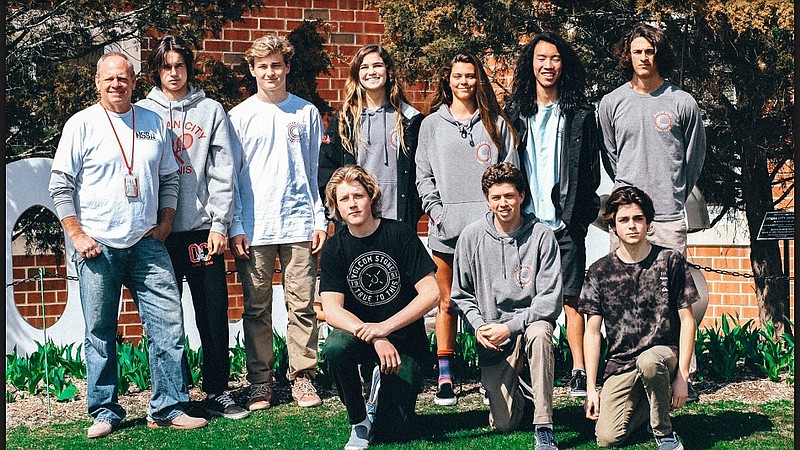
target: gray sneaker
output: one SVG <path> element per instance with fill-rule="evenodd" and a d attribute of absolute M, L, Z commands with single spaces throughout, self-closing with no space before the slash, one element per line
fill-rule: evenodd
<path fill-rule="evenodd" d="M 261 383 L 251 384 L 249 388 L 249 395 L 247 405 L 247 410 L 252 411 L 266 409 L 271 407 L 272 391 L 272 387 L 270 382 Z"/>
<path fill-rule="evenodd" d="M 557 443 L 553 433 L 552 429 L 548 427 L 536 427 L 535 434 L 535 450 L 558 450 Z"/>
<path fill-rule="evenodd" d="M 344 448 L 346 450 L 357 450 L 369 448 L 371 428 L 363 424 L 360 424 L 352 426 L 350 437 Z"/>
<path fill-rule="evenodd" d="M 663 436 L 654 436 L 659 450 L 683 450 L 684 448 L 677 434 L 674 432 L 669 435 Z"/>

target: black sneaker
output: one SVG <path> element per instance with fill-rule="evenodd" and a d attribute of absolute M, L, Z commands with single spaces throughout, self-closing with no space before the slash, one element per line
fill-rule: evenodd
<path fill-rule="evenodd" d="M 684 448 L 677 434 L 674 432 L 669 435 L 660 437 L 658 436 L 654 436 L 659 450 L 683 450 Z"/>
<path fill-rule="evenodd" d="M 587 393 L 586 391 L 587 387 L 587 382 L 586 375 L 585 371 L 579 369 L 574 371 L 569 382 L 570 390 L 570 395 L 573 397 L 585 397 Z"/>
<path fill-rule="evenodd" d="M 206 411 L 213 416 L 219 416 L 230 419 L 242 419 L 249 416 L 249 411 L 236 404 L 229 394 L 225 393 L 211 398 L 207 398 L 205 402 Z"/>
<path fill-rule="evenodd" d="M 535 450 L 558 450 L 557 443 L 554 436 L 552 428 L 540 426 L 542 427 L 536 427 L 535 432 Z"/>
<path fill-rule="evenodd" d="M 452 383 L 447 382 L 438 385 L 437 391 L 434 398 L 435 405 L 446 406 L 453 406 L 457 404 L 457 398 L 453 390 Z"/>
<path fill-rule="evenodd" d="M 696 391 L 691 382 L 687 382 L 688 395 L 687 396 L 686 403 L 689 403 L 698 402 L 700 396 L 698 392 Z"/>

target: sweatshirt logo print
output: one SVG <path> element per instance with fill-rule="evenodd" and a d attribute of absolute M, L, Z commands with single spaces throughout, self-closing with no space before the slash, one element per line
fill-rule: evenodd
<path fill-rule="evenodd" d="M 180 154 L 185 150 L 189 150 L 193 144 L 194 138 L 191 134 L 185 133 L 173 142 L 173 152 L 174 156 L 180 165 L 182 166 L 186 163 Z"/>
<path fill-rule="evenodd" d="M 397 150 L 400 147 L 399 142 L 399 135 L 396 129 L 390 131 L 389 136 L 389 142 L 393 150 Z"/>
<path fill-rule="evenodd" d="M 135 132 L 136 138 L 138 140 L 151 140 L 155 141 L 157 139 L 156 136 L 155 132 L 151 130 L 141 130 Z"/>
<path fill-rule="evenodd" d="M 492 148 L 490 144 L 486 142 L 480 142 L 476 147 L 476 157 L 478 162 L 484 164 L 490 162 L 492 155 Z"/>
<path fill-rule="evenodd" d="M 366 306 L 379 306 L 385 304 L 396 298 L 400 291 L 400 274 L 397 263 L 386 253 L 378 251 L 371 251 L 361 255 L 352 262 L 348 271 L 348 284 L 351 292 L 359 302 Z"/>
<path fill-rule="evenodd" d="M 292 142 L 300 142 L 302 135 L 304 127 L 302 123 L 298 122 L 290 122 L 287 127 L 287 138 Z"/>
<path fill-rule="evenodd" d="M 192 263 L 192 267 L 197 267 L 209 265 L 213 264 L 212 258 L 209 253 L 210 251 L 207 243 L 204 242 L 199 244 L 193 243 L 188 246 L 188 251 L 190 262 Z"/>
<path fill-rule="evenodd" d="M 517 283 L 519 287 L 524 287 L 530 284 L 533 280 L 533 272 L 531 267 L 527 265 L 519 265 L 515 270 L 514 276 Z"/>
<path fill-rule="evenodd" d="M 653 120 L 653 123 L 656 129 L 660 131 L 667 131 L 671 128 L 673 123 L 673 119 L 670 114 L 664 111 L 659 111 L 661 112 L 656 113 Z"/>

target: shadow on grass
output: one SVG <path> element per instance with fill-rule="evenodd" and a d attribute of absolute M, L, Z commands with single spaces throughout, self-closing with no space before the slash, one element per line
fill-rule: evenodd
<path fill-rule="evenodd" d="M 434 443 L 447 442 L 453 440 L 450 434 L 483 428 L 481 432 L 471 434 L 472 438 L 492 432 L 488 428 L 488 412 L 485 410 L 473 410 L 473 411 L 439 413 L 431 413 L 421 414 L 416 417 L 413 431 L 411 434 L 415 440 L 422 440 Z"/>
<path fill-rule="evenodd" d="M 695 449 L 710 449 L 720 442 L 730 442 L 751 436 L 757 433 L 772 431 L 774 427 L 770 418 L 760 413 L 725 410 L 712 414 L 703 413 L 691 414 L 683 414 L 673 418 L 673 426 L 685 442 L 689 443 L 688 447 Z"/>
<path fill-rule="evenodd" d="M 688 448 L 697 449 L 713 449 L 721 443 L 729 443 L 748 438 L 758 434 L 774 431 L 774 425 L 770 417 L 758 412 L 735 410 L 736 404 L 708 406 L 699 405 L 672 418 L 674 428 Z M 418 415 L 414 435 L 416 439 L 436 444 L 459 441 L 465 439 L 474 439 L 496 434 L 488 428 L 488 413 L 485 409 L 461 412 L 427 413 Z M 555 408 L 554 413 L 555 434 L 561 448 L 598 448 L 595 442 L 595 423 L 585 418 L 582 405 L 568 405 Z M 653 437 L 643 425 L 631 435 L 622 447 L 635 446 L 648 446 L 653 443 Z M 533 433 L 534 427 L 526 417 L 524 426 L 518 431 L 522 433 Z"/>
<path fill-rule="evenodd" d="M 761 413 L 723 409 L 717 409 L 706 412 L 685 412 L 672 418 L 673 427 L 689 449 L 710 449 L 722 442 L 732 442 L 750 437 L 759 433 L 774 431 L 774 425 L 769 417 Z M 582 407 L 569 406 L 555 409 L 554 414 L 555 429 L 560 448 L 597 448 L 595 442 L 595 422 L 586 419 Z M 625 447 L 653 443 L 653 437 L 643 425 L 624 442 Z M 727 404 L 725 408 L 736 407 Z"/>

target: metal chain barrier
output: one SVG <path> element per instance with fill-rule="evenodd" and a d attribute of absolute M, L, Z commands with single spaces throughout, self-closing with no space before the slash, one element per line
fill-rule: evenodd
<path fill-rule="evenodd" d="M 71 281 L 77 281 L 80 279 L 76 276 L 72 276 L 56 273 L 44 272 L 43 276 L 38 275 L 14 281 L 6 284 L 6 287 L 16 286 L 18 285 L 27 283 L 41 279 L 48 278 L 52 279 L 54 278 L 59 279 L 63 279 Z M 225 276 L 233 274 L 238 273 L 238 270 L 229 270 L 225 272 Z M 281 273 L 281 269 L 275 269 L 274 272 L 277 273 Z"/>
<path fill-rule="evenodd" d="M 747 273 L 735 271 L 729 271 L 700 265 L 687 261 L 687 263 L 690 267 L 707 272 L 717 273 L 723 275 L 756 279 L 760 279 L 768 281 L 777 281 L 794 280 L 793 276 L 784 275 L 778 276 L 756 276 L 751 273 Z"/>

